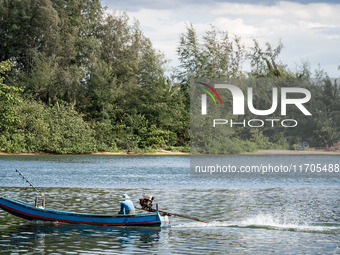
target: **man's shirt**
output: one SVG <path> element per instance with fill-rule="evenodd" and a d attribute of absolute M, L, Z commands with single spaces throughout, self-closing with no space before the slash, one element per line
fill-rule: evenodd
<path fill-rule="evenodd" d="M 124 200 L 126 201 L 122 201 L 120 205 L 121 205 L 121 206 L 120 210 L 122 211 L 126 211 L 135 210 L 135 208 L 132 201 L 130 200 Z"/>

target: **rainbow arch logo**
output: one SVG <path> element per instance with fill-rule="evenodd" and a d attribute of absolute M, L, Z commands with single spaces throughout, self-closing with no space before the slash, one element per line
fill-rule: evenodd
<path fill-rule="evenodd" d="M 209 89 L 215 94 L 219 101 L 221 106 L 222 106 L 222 102 L 220 97 L 216 90 L 210 85 L 202 82 L 197 82 L 195 83 L 200 84 L 204 86 Z M 204 88 L 200 88 L 202 87 L 198 88 L 205 92 L 211 97 L 215 104 L 216 106 L 217 104 L 217 103 L 212 93 L 208 90 Z"/>

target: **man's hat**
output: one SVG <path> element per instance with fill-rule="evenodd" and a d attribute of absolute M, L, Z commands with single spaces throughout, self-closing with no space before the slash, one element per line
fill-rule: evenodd
<path fill-rule="evenodd" d="M 130 199 L 129 195 L 125 194 L 124 193 L 121 197 L 122 200 Z"/>

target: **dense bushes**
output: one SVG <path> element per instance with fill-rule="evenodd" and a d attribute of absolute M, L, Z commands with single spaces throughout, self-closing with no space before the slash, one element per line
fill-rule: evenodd
<path fill-rule="evenodd" d="M 36 152 L 59 153 L 81 153 L 97 151 L 97 143 L 94 138 L 93 131 L 77 112 L 69 106 L 65 105 L 57 105 L 49 107 L 41 103 L 33 101 L 24 100 L 21 104 L 16 107 L 16 116 L 20 121 L 17 125 L 14 132 L 6 132 L 1 135 L 0 148 L 8 152 Z"/>

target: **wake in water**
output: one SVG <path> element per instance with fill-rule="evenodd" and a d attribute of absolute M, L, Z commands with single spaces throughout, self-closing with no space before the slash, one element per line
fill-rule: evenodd
<path fill-rule="evenodd" d="M 287 222 L 283 220 L 268 214 L 261 214 L 254 217 L 249 218 L 238 222 L 234 221 L 213 221 L 208 223 L 196 222 L 187 223 L 174 226 L 176 228 L 202 228 L 225 227 L 252 228 L 256 228 L 272 230 L 291 231 L 303 232 L 316 233 L 320 233 L 333 234 L 340 235 L 340 223 L 336 222 L 327 222 L 311 223 Z"/>

